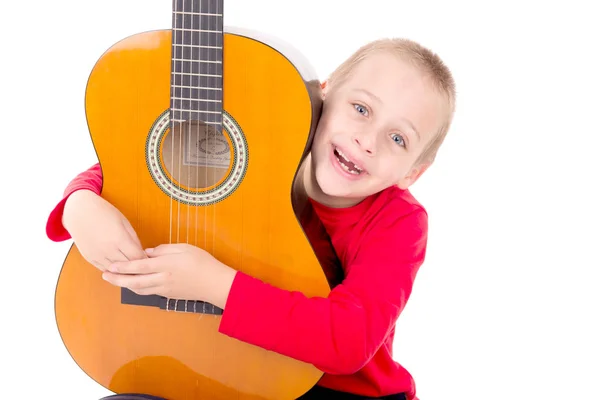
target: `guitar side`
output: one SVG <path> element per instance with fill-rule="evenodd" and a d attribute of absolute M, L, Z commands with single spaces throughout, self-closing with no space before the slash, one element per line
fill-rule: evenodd
<path fill-rule="evenodd" d="M 310 206 L 308 202 L 292 203 L 292 185 L 309 150 L 321 107 L 319 83 L 305 60 L 291 57 L 287 51 L 254 33 L 228 28 L 224 37 L 224 91 L 223 104 L 227 119 L 222 143 L 228 143 L 232 155 L 228 166 L 221 169 L 223 177 L 204 182 L 203 191 L 193 187 L 201 178 L 201 174 L 181 184 L 184 174 L 168 166 L 177 150 L 168 122 L 170 102 L 171 54 L 171 30 L 135 34 L 115 44 L 100 59 L 91 73 L 86 92 L 86 112 L 91 136 L 103 173 L 102 196 L 118 208 L 133 225 L 145 248 L 171 242 L 187 242 L 204 248 L 226 264 L 281 288 L 300 291 L 309 296 L 327 296 L 330 290 L 324 271 L 299 221 L 300 215 Z M 55 306 L 57 324 L 64 344 L 81 369 L 103 386 L 117 393 L 134 392 L 152 394 L 173 400 L 186 399 L 294 399 L 310 389 L 323 375 L 315 367 L 239 341 L 218 333 L 219 313 L 173 312 L 146 305 L 123 304 L 121 290 L 102 280 L 100 272 L 85 261 L 74 245 L 66 258 L 57 284 Z"/>

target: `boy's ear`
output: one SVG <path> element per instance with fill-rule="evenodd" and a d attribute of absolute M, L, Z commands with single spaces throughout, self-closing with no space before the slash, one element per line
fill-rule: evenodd
<path fill-rule="evenodd" d="M 398 182 L 398 186 L 402 189 L 406 189 L 416 182 L 421 175 L 431 166 L 431 163 L 423 163 L 416 167 L 412 168 L 410 173 L 403 177 L 399 183 Z"/>

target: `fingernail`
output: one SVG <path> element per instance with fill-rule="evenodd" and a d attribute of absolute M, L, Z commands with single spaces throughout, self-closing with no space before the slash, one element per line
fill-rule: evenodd
<path fill-rule="evenodd" d="M 151 254 L 154 250 L 153 248 L 149 248 L 145 250 L 146 253 Z"/>

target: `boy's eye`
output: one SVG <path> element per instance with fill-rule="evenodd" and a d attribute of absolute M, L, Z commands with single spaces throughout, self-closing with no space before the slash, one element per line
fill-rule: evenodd
<path fill-rule="evenodd" d="M 355 109 L 360 113 L 364 115 L 368 114 L 367 113 L 367 109 L 359 104 L 354 104 Z"/>
<path fill-rule="evenodd" d="M 402 136 L 398 134 L 392 134 L 392 139 L 398 144 L 403 147 L 405 147 L 405 142 Z"/>

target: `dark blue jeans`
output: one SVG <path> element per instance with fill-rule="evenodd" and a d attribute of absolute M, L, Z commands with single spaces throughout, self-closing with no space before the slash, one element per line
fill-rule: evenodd
<path fill-rule="evenodd" d="M 343 393 L 320 387 L 321 386 L 315 386 L 304 395 L 296 400 L 375 400 L 375 398 L 359 396 L 353 394 Z M 139 394 L 119 394 L 105 397 L 99 400 L 168 400 L 166 399 L 149 395 Z M 396 395 L 390 395 L 376 399 L 385 400 L 406 400 L 405 394 L 398 394 Z"/>

